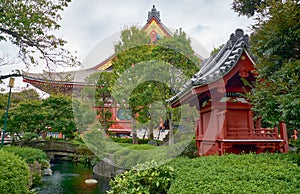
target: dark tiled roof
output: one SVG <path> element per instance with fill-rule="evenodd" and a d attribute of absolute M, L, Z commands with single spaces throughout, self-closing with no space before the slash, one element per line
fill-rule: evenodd
<path fill-rule="evenodd" d="M 230 38 L 227 42 L 217 53 L 206 60 L 202 63 L 199 71 L 187 82 L 183 85 L 181 89 L 176 95 L 166 101 L 170 103 L 174 102 L 182 96 L 187 92 L 194 87 L 199 86 L 205 85 L 213 82 L 223 77 L 236 65 L 241 55 L 243 50 L 249 46 L 249 35 L 244 35 L 244 31 L 241 29 L 237 29 L 236 32 L 231 34 Z"/>
<path fill-rule="evenodd" d="M 25 79 L 32 80 L 40 82 L 48 82 L 64 84 L 72 84 L 77 85 L 75 84 L 84 85 L 91 85 L 91 83 L 87 83 L 85 79 L 90 75 L 93 73 L 98 72 L 105 72 L 103 71 L 88 69 L 82 69 L 82 70 L 63 72 L 51 72 L 43 71 L 43 73 L 30 73 L 23 71 L 22 72 L 23 78 Z"/>

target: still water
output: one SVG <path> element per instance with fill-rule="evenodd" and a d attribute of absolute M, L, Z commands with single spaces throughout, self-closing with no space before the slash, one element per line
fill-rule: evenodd
<path fill-rule="evenodd" d="M 100 194 L 105 193 L 106 190 L 109 190 L 108 181 L 109 183 L 109 178 L 103 177 L 97 175 L 93 175 L 92 171 L 92 167 L 88 167 L 81 164 L 75 164 L 70 162 L 64 161 L 57 161 L 50 166 L 53 172 L 53 176 L 47 176 L 43 178 L 43 184 L 38 192 L 40 194 Z M 91 178 L 98 180 L 98 184 L 91 185 L 85 184 L 85 180 Z"/>

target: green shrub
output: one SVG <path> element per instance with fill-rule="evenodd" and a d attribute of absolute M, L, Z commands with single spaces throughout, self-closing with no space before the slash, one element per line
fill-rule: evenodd
<path fill-rule="evenodd" d="M 29 192 L 30 182 L 30 174 L 29 169 L 26 163 L 19 157 L 11 153 L 7 152 L 3 150 L 0 150 L 0 169 L 1 167 L 0 174 L 0 193 L 7 194 L 20 194 L 27 193 Z"/>
<path fill-rule="evenodd" d="M 156 146 L 146 144 L 131 144 L 126 147 L 133 150 L 145 150 L 154 149 L 158 147 Z"/>
<path fill-rule="evenodd" d="M 154 161 L 159 162 L 167 162 L 171 156 L 167 146 L 154 146 L 146 144 L 136 145 L 131 144 L 124 147 L 122 147 L 114 153 L 114 161 L 116 165 L 117 166 L 122 168 L 129 169 L 134 166 L 138 164 L 140 164 L 154 160 Z"/>
<path fill-rule="evenodd" d="M 147 163 L 135 166 L 132 170 L 124 172 L 123 174 L 119 175 L 113 180 L 110 182 L 111 190 L 107 194 L 112 194 L 119 193 L 117 194 L 139 193 L 153 193 L 162 194 L 167 193 L 171 183 L 174 178 L 174 171 L 172 167 L 165 165 L 161 165 L 156 163 L 152 161 Z"/>
<path fill-rule="evenodd" d="M 27 147 L 9 146 L 7 146 L 3 148 L 3 149 L 8 152 L 12 153 L 18 156 L 24 160 L 28 165 L 30 169 L 30 175 L 32 184 L 32 188 L 40 185 L 42 184 L 43 168 L 44 169 L 50 166 L 49 165 L 48 159 L 46 153 L 41 150 L 33 148 Z"/>
<path fill-rule="evenodd" d="M 123 138 L 115 137 L 111 137 L 111 138 L 114 142 L 123 143 L 127 143 L 132 144 L 132 138 Z M 149 144 L 147 143 L 151 140 L 147 139 L 138 139 L 138 144 Z M 162 142 L 158 140 L 153 140 L 157 142 L 157 144 L 159 144 Z"/>
<path fill-rule="evenodd" d="M 170 165 L 174 165 L 176 175 L 176 179 L 172 184 L 168 193 L 172 194 L 183 193 L 189 194 L 190 193 L 300 193 L 300 188 L 299 184 L 300 176 L 300 167 L 291 161 L 289 155 L 285 154 L 249 154 L 247 155 L 234 155 L 214 156 L 202 157 L 194 159 L 182 158 L 175 159 Z"/>
<path fill-rule="evenodd" d="M 295 140 L 291 139 L 290 141 L 290 145 L 295 148 L 296 148 L 296 151 L 294 152 L 299 153 L 300 153 L 300 140 Z"/>
<path fill-rule="evenodd" d="M 181 156 L 186 156 L 190 158 L 194 158 L 197 157 L 197 150 L 196 141 L 194 140 L 192 140 L 186 147 L 180 155 Z"/>
<path fill-rule="evenodd" d="M 296 163 L 299 167 L 300 165 L 300 153 L 292 153 L 294 152 L 287 154 L 292 162 Z"/>
<path fill-rule="evenodd" d="M 36 161 L 42 164 L 48 160 L 46 153 L 41 150 L 33 148 L 27 147 L 9 146 L 7 146 L 3 148 L 5 151 L 13 153 L 18 156 L 22 158 L 25 162 L 29 164 L 33 164 Z"/>

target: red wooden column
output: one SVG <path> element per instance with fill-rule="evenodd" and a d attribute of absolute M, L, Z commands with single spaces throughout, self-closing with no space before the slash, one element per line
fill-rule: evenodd
<path fill-rule="evenodd" d="M 280 122 L 280 136 L 282 140 L 283 138 L 283 153 L 287 153 L 288 151 L 288 137 L 287 133 L 286 124 L 284 122 Z"/>
<path fill-rule="evenodd" d="M 248 120 L 249 132 L 249 136 L 252 137 L 253 137 L 254 129 L 253 115 L 253 111 L 250 110 L 248 114 Z"/>

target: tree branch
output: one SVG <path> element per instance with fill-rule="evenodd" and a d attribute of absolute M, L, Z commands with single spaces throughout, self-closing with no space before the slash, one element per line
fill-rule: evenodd
<path fill-rule="evenodd" d="M 19 73 L 14 73 L 12 74 L 4 75 L 0 75 L 0 80 L 1 80 L 12 77 L 20 77 L 23 75 Z"/>

